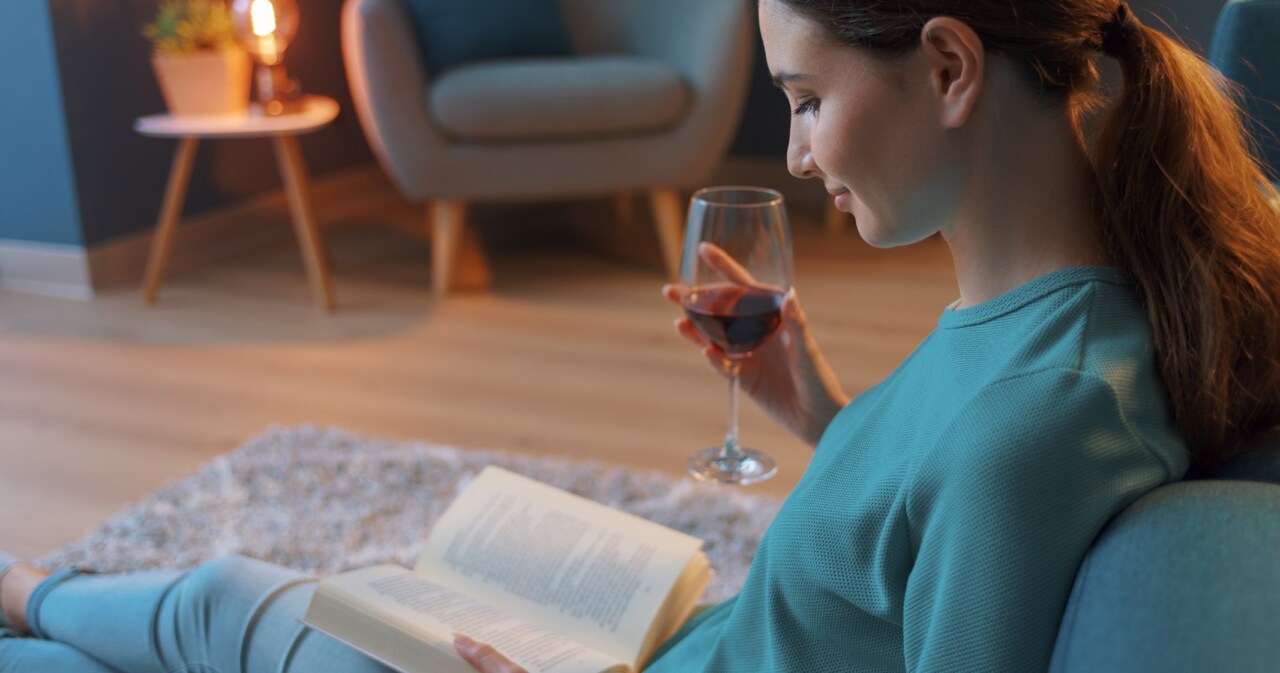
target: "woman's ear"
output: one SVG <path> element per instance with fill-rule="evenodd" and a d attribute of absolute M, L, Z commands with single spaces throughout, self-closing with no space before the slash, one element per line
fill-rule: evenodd
<path fill-rule="evenodd" d="M 946 16 L 930 19 L 921 30 L 921 55 L 928 70 L 930 93 L 936 97 L 941 123 L 944 128 L 958 128 L 965 125 L 976 104 L 984 83 L 985 49 L 980 38 L 965 22 Z"/>

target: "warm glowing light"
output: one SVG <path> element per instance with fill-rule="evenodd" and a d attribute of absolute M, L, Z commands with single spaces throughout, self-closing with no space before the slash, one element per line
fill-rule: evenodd
<path fill-rule="evenodd" d="M 259 102 L 267 115 L 284 114 L 299 101 L 300 93 L 297 82 L 288 78 L 284 68 L 284 54 L 298 31 L 299 23 L 298 0 L 231 0 L 234 25 L 241 44 L 255 59 L 259 66 L 255 74 Z"/>
<path fill-rule="evenodd" d="M 276 30 L 276 23 L 275 10 L 270 0 L 253 0 L 250 9 L 252 28 L 253 33 L 260 37 L 268 36 Z"/>

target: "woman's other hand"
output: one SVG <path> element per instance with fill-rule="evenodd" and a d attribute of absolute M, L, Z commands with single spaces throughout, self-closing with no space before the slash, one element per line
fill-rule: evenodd
<path fill-rule="evenodd" d="M 778 333 L 767 340 L 742 362 L 739 376 L 742 389 L 781 424 L 812 445 L 816 445 L 826 427 L 835 415 L 849 400 L 810 332 L 804 312 L 793 288 L 787 295 L 781 308 L 782 323 Z M 745 269 L 719 247 L 703 242 L 698 251 L 708 266 L 715 269 L 729 282 L 749 286 L 759 285 Z M 723 374 L 728 372 L 729 360 L 723 350 L 703 338 L 686 316 L 675 320 L 676 331 L 701 348 L 703 354 L 716 370 Z M 681 285 L 665 285 L 662 292 L 668 300 L 681 305 L 687 288 Z"/>
<path fill-rule="evenodd" d="M 453 646 L 462 658 L 482 673 L 527 673 L 526 670 L 505 657 L 490 645 L 479 643 L 462 634 L 454 634 Z"/>

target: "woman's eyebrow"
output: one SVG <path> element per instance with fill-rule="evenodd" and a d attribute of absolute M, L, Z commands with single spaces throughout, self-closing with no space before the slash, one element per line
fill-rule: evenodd
<path fill-rule="evenodd" d="M 782 71 L 772 75 L 772 82 L 774 86 L 780 89 L 787 89 L 786 84 L 789 82 L 806 79 L 807 74 Z"/>

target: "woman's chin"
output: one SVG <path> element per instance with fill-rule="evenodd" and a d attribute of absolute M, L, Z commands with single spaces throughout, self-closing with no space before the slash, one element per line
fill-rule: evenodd
<path fill-rule="evenodd" d="M 870 215 L 862 215 L 854 213 L 854 220 L 861 238 L 868 244 L 875 248 L 886 249 L 911 245 L 927 238 L 935 232 L 920 232 L 908 227 L 901 227 Z"/>
<path fill-rule="evenodd" d="M 877 218 L 855 214 L 854 218 L 856 226 L 860 236 L 865 242 L 873 247 L 883 249 L 897 247 L 907 243 L 901 240 L 900 232 L 895 232 L 891 227 L 887 227 Z"/>

